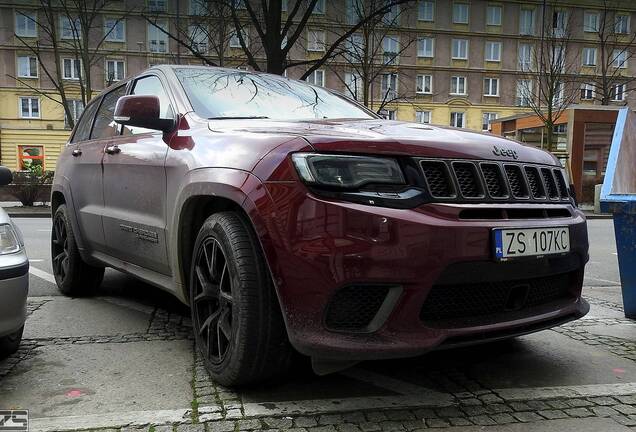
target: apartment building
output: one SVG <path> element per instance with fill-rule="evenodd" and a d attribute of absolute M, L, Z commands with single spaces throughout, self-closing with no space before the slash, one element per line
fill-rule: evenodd
<path fill-rule="evenodd" d="M 604 13 L 602 0 L 543 1 L 539 0 L 415 0 L 408 4 L 393 8 L 377 30 L 379 37 L 373 38 L 378 54 L 373 60 L 375 75 L 369 86 L 369 105 L 391 119 L 456 126 L 477 130 L 488 130 L 490 120 L 529 111 L 527 96 L 519 89 L 531 87 L 538 77 L 527 77 L 533 58 L 540 47 L 546 24 L 559 31 L 567 21 L 570 41 L 565 55 L 576 68 L 573 72 L 581 80 L 567 85 L 576 87 L 577 103 L 595 104 L 594 86 L 585 79 L 598 74 L 600 62 L 597 28 Z M 0 1 L 0 162 L 12 169 L 23 169 L 30 163 L 41 163 L 47 169 L 55 169 L 56 159 L 70 132 L 69 123 L 58 100 L 59 95 L 47 73 L 27 45 L 41 42 L 43 30 L 33 22 L 43 19 L 38 0 Z M 91 41 L 104 39 L 92 61 L 90 85 L 95 93 L 116 81 L 160 63 L 202 64 L 201 60 L 160 30 L 158 26 L 172 33 L 178 28 L 187 29 L 200 52 L 213 61 L 219 60 L 204 32 L 197 32 L 203 9 L 199 0 L 106 0 L 101 19 L 86 33 Z M 294 61 L 320 58 L 335 39 L 355 20 L 355 6 L 371 0 L 319 0 L 302 39 L 289 54 Z M 355 59 L 346 53 L 327 62 L 307 78 L 309 82 L 335 89 L 363 101 Z M 62 50 L 58 56 L 73 118 L 79 116 L 83 108 L 81 93 L 82 67 L 69 51 Z M 610 104 L 624 105 L 636 99 L 629 90 L 628 80 L 635 75 L 636 65 L 629 47 L 617 53 L 612 65 L 626 81 L 615 85 Z M 625 1 L 616 4 L 609 14 L 618 45 L 632 40 L 636 3 Z M 223 65 L 249 69 L 238 38 L 233 36 L 223 53 Z M 69 39 L 76 37 L 68 20 L 60 12 L 59 37 Z M 306 65 L 287 69 L 286 76 L 299 79 L 307 69 Z M 255 48 L 259 42 L 255 31 L 247 26 L 243 36 Z M 50 66 L 56 60 L 51 49 L 42 48 L 41 61 Z M 351 52 L 361 35 L 353 34 L 344 46 Z M 262 50 L 254 48 L 258 61 L 264 61 Z M 141 13 L 154 16 L 154 25 L 148 22 Z M 244 8 L 240 0 L 236 0 L 238 9 Z"/>

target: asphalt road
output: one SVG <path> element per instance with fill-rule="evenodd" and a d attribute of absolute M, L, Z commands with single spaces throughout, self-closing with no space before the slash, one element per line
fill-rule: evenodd
<path fill-rule="evenodd" d="M 598 288 L 603 292 L 616 291 L 620 283 L 613 225 L 612 219 L 588 220 L 588 226 L 590 246 L 590 260 L 587 266 L 584 284 L 586 288 L 594 290 Z M 49 243 L 51 226 L 51 220 L 44 218 L 16 218 L 15 221 L 23 232 L 28 253 L 33 269 L 31 277 L 30 296 L 59 295 L 58 291 L 52 283 L 38 276 L 45 276 L 40 271 L 51 274 L 51 260 Z M 126 287 L 143 287 L 144 291 L 156 291 L 155 289 L 140 283 L 128 276 L 113 270 L 108 270 L 105 277 L 104 287 L 111 292 L 125 290 Z"/>

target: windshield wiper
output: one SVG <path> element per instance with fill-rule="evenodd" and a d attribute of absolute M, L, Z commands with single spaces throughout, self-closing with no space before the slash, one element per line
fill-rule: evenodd
<path fill-rule="evenodd" d="M 237 119 L 267 119 L 270 117 L 264 116 L 226 116 L 224 117 L 217 117 L 207 118 L 210 120 L 221 120 L 228 119 L 232 120 Z"/>

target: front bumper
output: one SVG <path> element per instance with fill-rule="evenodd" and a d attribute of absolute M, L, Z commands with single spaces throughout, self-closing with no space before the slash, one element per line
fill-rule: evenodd
<path fill-rule="evenodd" d="M 569 204 L 545 204 L 544 208 L 567 210 L 569 216 L 539 219 L 477 220 L 460 219 L 459 213 L 470 205 L 430 204 L 411 210 L 383 208 L 322 199 L 307 193 L 301 185 L 289 183 L 270 184 L 266 187 L 275 204 L 268 222 L 274 247 L 265 250 L 276 284 L 291 344 L 302 353 L 313 357 L 334 360 L 360 360 L 414 356 L 438 348 L 475 343 L 523 334 L 560 324 L 584 316 L 590 308 L 580 297 L 585 263 L 589 260 L 586 223 L 583 214 Z M 422 316 L 423 307 L 434 287 L 456 286 L 460 284 L 493 284 L 541 278 L 549 283 L 555 278 L 565 279 L 564 295 L 527 307 L 456 320 L 448 319 L 431 322 Z M 500 262 L 494 261 L 491 232 L 494 227 L 545 227 L 569 225 L 571 250 L 567 255 L 525 259 L 521 261 Z M 370 287 L 385 286 L 393 299 L 384 301 L 370 326 L 354 331 L 330 328 L 325 316 L 341 289 L 352 287 Z M 509 209 L 542 208 L 538 205 L 498 204 Z M 472 206 L 483 210 L 484 205 Z"/>
<path fill-rule="evenodd" d="M 19 252 L 15 254 L 0 256 L 0 337 L 13 333 L 22 327 L 26 319 L 26 304 L 28 292 L 29 280 L 29 263 L 25 252 Z"/>

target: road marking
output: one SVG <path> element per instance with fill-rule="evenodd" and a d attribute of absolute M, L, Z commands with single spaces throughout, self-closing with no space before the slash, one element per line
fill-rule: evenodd
<path fill-rule="evenodd" d="M 41 232 L 46 232 L 50 233 L 51 231 L 51 229 L 39 229 L 36 231 Z"/>
<path fill-rule="evenodd" d="M 36 268 L 30 265 L 29 269 L 29 273 L 30 273 L 35 276 L 45 280 L 54 284 L 56 283 L 54 276 L 51 274 Z"/>
<path fill-rule="evenodd" d="M 45 432 L 84 429 L 119 428 L 129 426 L 144 426 L 151 424 L 184 423 L 190 421 L 191 409 L 174 409 L 172 410 L 121 412 L 98 414 L 91 414 L 76 416 L 31 418 L 29 424 L 31 430 Z"/>
<path fill-rule="evenodd" d="M 340 374 L 359 381 L 366 382 L 393 392 L 404 395 L 420 395 L 424 393 L 436 393 L 430 389 L 387 376 L 370 371 L 357 368 L 353 368 L 348 370 L 340 372 Z"/>
<path fill-rule="evenodd" d="M 585 385 L 579 385 L 552 387 L 523 388 L 501 389 L 493 389 L 495 393 L 506 401 L 513 401 L 542 399 L 565 398 L 592 397 L 620 395 L 628 395 L 636 393 L 636 382 L 628 383 L 597 384 Z"/>
<path fill-rule="evenodd" d="M 29 262 L 42 262 L 45 260 L 41 259 L 29 259 Z"/>
<path fill-rule="evenodd" d="M 588 279 L 597 281 L 602 282 L 611 283 L 615 285 L 621 285 L 621 283 L 620 282 L 603 279 L 586 276 L 585 279 Z"/>
<path fill-rule="evenodd" d="M 610 253 L 613 255 L 617 256 L 618 255 L 615 251 L 614 253 Z"/>

